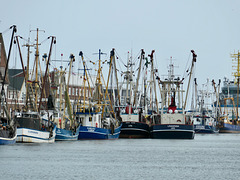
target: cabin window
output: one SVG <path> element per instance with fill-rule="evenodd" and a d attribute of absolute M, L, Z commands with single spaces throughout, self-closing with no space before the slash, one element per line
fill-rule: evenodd
<path fill-rule="evenodd" d="M 82 89 L 79 89 L 79 96 L 83 95 L 82 94 Z"/>
<path fill-rule="evenodd" d="M 38 118 L 38 116 L 36 115 L 32 115 L 33 118 Z"/>
<path fill-rule="evenodd" d="M 27 117 L 25 118 L 31 117 L 27 114 L 24 114 L 23 117 Z"/>
<path fill-rule="evenodd" d="M 58 117 L 58 113 L 54 113 L 54 117 Z"/>
<path fill-rule="evenodd" d="M 81 124 L 83 122 L 83 118 L 81 116 L 80 121 Z"/>
<path fill-rule="evenodd" d="M 89 117 L 89 122 L 92 122 L 92 117 Z"/>

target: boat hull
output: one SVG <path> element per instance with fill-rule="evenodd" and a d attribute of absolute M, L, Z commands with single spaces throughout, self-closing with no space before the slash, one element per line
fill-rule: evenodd
<path fill-rule="evenodd" d="M 219 133 L 240 133 L 240 125 L 235 125 L 227 123 L 223 123 L 223 127 L 220 127 L 219 129 Z"/>
<path fill-rule="evenodd" d="M 150 131 L 150 137 L 154 139 L 194 139 L 195 134 L 194 130 L 193 125 L 189 125 L 173 124 L 168 124 L 160 125 L 159 124 L 151 126 Z"/>
<path fill-rule="evenodd" d="M 207 125 L 194 125 L 194 127 L 195 133 L 204 134 L 209 134 L 218 133 L 219 131 L 216 127 Z"/>
<path fill-rule="evenodd" d="M 55 140 L 58 141 L 71 141 L 78 140 L 79 130 L 79 126 L 76 131 L 71 130 L 67 130 L 59 128 L 56 128 L 56 135 Z"/>
<path fill-rule="evenodd" d="M 55 142 L 56 131 L 56 127 L 55 126 L 51 133 L 53 134 L 51 135 L 49 131 L 43 131 L 31 129 L 25 128 L 17 128 L 17 138 L 16 142 L 23 143 L 51 143 Z"/>
<path fill-rule="evenodd" d="M 78 138 L 79 140 L 86 139 L 96 140 L 101 139 L 118 139 L 120 134 L 121 128 L 121 126 L 120 126 L 113 131 L 113 133 L 111 129 L 98 128 L 96 127 L 86 126 L 80 126 Z"/>
<path fill-rule="evenodd" d="M 16 143 L 17 134 L 15 134 L 15 136 L 11 138 L 4 137 L 0 137 L 0 145 L 14 144 Z"/>
<path fill-rule="evenodd" d="M 149 125 L 145 123 L 139 122 L 125 121 L 127 122 L 123 122 L 122 125 L 120 136 L 120 138 L 149 138 Z"/>

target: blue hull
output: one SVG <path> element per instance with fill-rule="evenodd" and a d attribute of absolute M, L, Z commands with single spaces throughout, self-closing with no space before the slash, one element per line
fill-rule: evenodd
<path fill-rule="evenodd" d="M 120 126 L 113 131 L 115 132 L 111 132 L 111 129 L 107 129 L 94 127 L 88 126 L 80 126 L 78 139 L 80 140 L 83 139 L 89 139 L 93 140 L 104 139 L 118 139 L 120 134 L 121 128 L 121 126 Z"/>
<path fill-rule="evenodd" d="M 151 126 L 150 131 L 150 137 L 154 139 L 194 139 L 195 134 L 193 125 L 189 125 L 171 124 L 166 124 L 162 125 L 159 124 Z"/>
<path fill-rule="evenodd" d="M 145 123 L 140 122 L 136 122 L 126 121 L 128 122 L 123 122 L 122 125 L 120 136 L 120 138 L 149 138 L 149 125 Z"/>
<path fill-rule="evenodd" d="M 11 138 L 6 138 L 0 137 L 0 145 L 14 144 L 16 143 L 17 134 L 15 137 Z"/>
<path fill-rule="evenodd" d="M 56 129 L 56 133 L 55 140 L 58 141 L 67 141 L 78 140 L 79 130 L 79 126 L 76 131 L 75 133 L 73 130 L 67 130 L 59 128 Z"/>
<path fill-rule="evenodd" d="M 216 127 L 207 125 L 194 125 L 194 127 L 195 133 L 208 134 L 218 133 L 219 131 Z"/>
<path fill-rule="evenodd" d="M 224 126 L 220 128 L 219 131 L 221 133 L 240 133 L 240 125 L 234 125 L 226 123 L 225 123 L 222 125 Z"/>

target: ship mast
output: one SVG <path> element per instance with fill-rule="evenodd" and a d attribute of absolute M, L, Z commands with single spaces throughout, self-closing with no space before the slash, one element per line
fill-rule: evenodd
<path fill-rule="evenodd" d="M 238 116 L 239 112 L 238 114 L 239 100 L 239 85 L 240 69 L 240 54 L 239 50 L 237 54 L 232 54 L 231 57 L 233 58 L 233 62 L 235 61 L 234 65 L 235 64 L 237 60 L 237 66 L 236 72 L 233 73 L 233 74 L 235 77 L 235 83 L 237 83 L 237 99 L 236 110 L 237 114 L 236 118 L 237 118 L 236 120 L 238 121 Z M 236 67 L 236 66 L 232 66 L 235 67 Z"/>
<path fill-rule="evenodd" d="M 42 100 L 43 92 L 46 90 L 44 89 L 47 78 L 48 71 L 48 67 L 51 55 L 53 42 L 55 45 L 56 41 L 56 37 L 52 36 L 50 37 L 52 38 L 49 52 L 48 59 L 46 64 L 46 68 L 45 75 L 43 80 L 43 84 L 41 90 L 40 99 L 38 112 L 40 112 Z M 50 81 L 49 82 L 50 84 Z"/>
<path fill-rule="evenodd" d="M 194 63 L 196 62 L 196 58 L 197 56 L 194 51 L 195 50 L 191 50 L 191 52 L 193 56 L 191 68 L 190 73 L 189 80 L 187 88 L 186 96 L 183 109 L 187 108 L 186 107 L 187 100 L 188 94 L 189 89 L 192 75 L 193 71 Z"/>
<path fill-rule="evenodd" d="M 134 99 L 133 106 L 136 106 L 137 108 L 137 95 L 139 83 L 140 76 L 142 67 L 142 62 L 144 58 L 145 53 L 143 49 L 141 51 L 141 55 L 139 64 L 139 68 L 137 78 L 135 90 L 134 95 Z"/>
<path fill-rule="evenodd" d="M 9 51 L 6 64 L 4 75 L 2 83 L 2 89 L 0 93 L 0 100 L 1 104 L 0 106 L 3 106 L 4 110 L 4 113 L 5 111 L 7 117 L 7 121 L 9 121 L 11 120 L 10 115 L 8 111 L 7 103 L 4 104 L 4 100 L 6 103 L 6 97 L 5 93 L 4 86 L 6 79 L 8 69 L 8 65 L 9 63 L 10 57 L 12 46 L 13 41 L 14 37 L 14 34 L 17 32 L 16 25 L 14 25 L 10 27 L 10 29 L 13 28 L 12 34 L 11 38 Z M 8 123 L 10 122 L 6 122 Z"/>
<path fill-rule="evenodd" d="M 158 115 L 159 113 L 158 103 L 156 89 L 156 85 L 154 73 L 153 59 L 153 55 L 155 51 L 156 50 L 152 50 L 152 52 L 150 56 L 149 54 L 151 66 L 151 74 L 152 80 L 150 81 L 153 81 L 155 97 L 155 102 L 157 110 Z"/>
<path fill-rule="evenodd" d="M 83 73 L 83 79 L 84 87 L 83 91 L 84 89 L 83 93 L 84 91 L 83 102 L 83 106 L 84 107 L 80 106 L 80 112 L 82 112 L 82 110 L 85 114 L 86 104 L 86 80 L 88 84 L 88 89 L 90 92 L 90 97 L 92 97 L 92 91 L 89 80 L 87 70 L 91 70 L 92 69 L 87 69 L 86 67 L 86 63 L 83 56 L 83 52 L 81 50 L 79 53 L 79 57 L 80 56 L 82 60 L 83 66 L 84 69 L 78 69 L 81 70 L 85 71 Z M 79 107 L 79 104 L 81 96 L 79 92 L 79 95 L 78 100 L 77 107 Z M 90 103 L 89 106 L 90 108 Z"/>
<path fill-rule="evenodd" d="M 38 46 L 40 45 L 39 42 L 39 31 L 41 31 L 46 32 L 43 30 L 39 30 L 37 27 L 37 30 L 32 30 L 29 32 L 36 31 L 37 33 L 36 38 L 36 42 L 35 46 L 36 45 L 35 60 L 35 83 L 34 88 L 35 86 L 35 110 L 37 110 L 38 94 L 39 85 L 38 78 L 38 71 L 39 55 L 39 50 Z"/>

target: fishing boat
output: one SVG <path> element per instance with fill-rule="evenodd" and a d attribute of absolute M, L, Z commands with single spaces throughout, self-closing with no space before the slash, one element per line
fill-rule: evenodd
<path fill-rule="evenodd" d="M 70 55 L 69 70 L 67 83 L 66 85 L 65 79 L 65 75 L 66 73 L 61 65 L 60 70 L 55 69 L 54 74 L 54 78 L 51 80 L 49 76 L 49 81 L 53 85 L 50 85 L 57 88 L 51 88 L 50 93 L 51 93 L 48 98 L 48 102 L 47 104 L 48 108 L 48 112 L 51 120 L 56 124 L 56 135 L 55 140 L 58 141 L 67 141 L 78 140 L 79 130 L 79 124 L 74 116 L 68 92 L 69 90 L 69 84 L 71 73 L 72 65 L 75 60 L 75 58 L 73 54 Z M 58 107 L 56 101 L 57 97 L 57 91 L 59 91 L 59 105 Z M 64 99 L 63 96 L 63 91 L 64 93 Z"/>
<path fill-rule="evenodd" d="M 9 28 L 12 29 L 13 29 L 12 34 L 8 56 L 6 61 L 6 65 L 4 70 L 3 79 L 1 79 L 1 83 L 0 102 L 0 145 L 10 144 L 14 144 L 16 141 L 17 134 L 16 133 L 16 125 L 13 118 L 10 116 L 7 104 L 5 88 L 5 82 L 6 84 L 8 66 L 10 57 L 12 44 L 14 36 L 14 35 L 17 30 L 15 25 L 14 25 Z M 2 49 L 3 44 L 3 40 L 1 32 L 0 34 L 0 48 Z M 7 58 L 2 56 L 2 54 L 6 54 L 1 51 L 0 52 L 0 57 L 3 57 L 2 59 Z"/>
<path fill-rule="evenodd" d="M 238 109 L 235 104 L 234 98 L 232 97 L 228 97 L 230 98 L 224 98 L 223 105 L 221 105 L 223 109 L 223 114 L 220 118 L 219 123 L 219 132 L 222 133 L 240 133 L 240 124 L 237 113 Z"/>
<path fill-rule="evenodd" d="M 24 67 L 21 53 L 18 38 L 17 36 L 16 40 L 18 45 L 23 72 L 25 80 L 26 90 L 26 100 L 25 107 L 20 111 L 16 110 L 14 118 L 16 122 L 17 128 L 17 142 L 28 143 L 50 143 L 55 141 L 56 131 L 56 127 L 54 123 L 49 119 L 44 119 L 41 110 L 41 101 L 44 87 L 44 83 L 46 80 L 46 74 L 48 66 L 46 68 L 44 79 L 42 82 L 41 93 L 40 101 L 39 99 L 38 97 L 40 89 L 39 83 L 40 84 L 38 73 L 39 55 L 38 44 L 39 46 L 38 37 L 39 29 L 37 28 L 36 48 L 35 59 L 35 79 L 30 79 L 29 74 L 29 70 L 30 46 L 33 46 L 29 44 L 25 45 L 28 47 L 27 70 L 25 73 L 25 67 Z M 51 53 L 51 48 L 54 41 L 55 37 L 52 37 L 50 49 Z M 38 100 L 39 100 L 39 104 L 38 105 Z M 49 58 L 50 60 L 50 55 Z M 48 63 L 49 65 L 49 60 Z"/>
<path fill-rule="evenodd" d="M 138 72 L 136 80 L 136 83 L 133 83 L 134 79 L 133 80 L 134 73 L 133 75 L 133 70 L 132 55 L 129 59 L 129 55 L 128 57 L 127 70 L 124 74 L 124 80 L 121 87 L 120 92 L 123 102 L 118 104 L 124 104 L 119 106 L 115 106 L 115 109 L 120 111 L 120 115 L 122 119 L 122 126 L 120 136 L 120 138 L 149 138 L 149 129 L 150 119 L 147 117 L 150 117 L 150 114 L 146 108 L 147 106 L 147 98 L 146 94 L 147 84 L 147 75 L 148 70 L 147 68 L 149 63 L 144 63 L 145 57 L 145 53 L 142 48 L 140 58 L 138 69 Z M 144 91 L 139 91 L 140 81 L 141 78 L 143 82 L 142 84 L 144 87 Z M 123 89 L 124 85 L 126 89 Z M 144 93 L 139 92 L 145 92 Z"/>
<path fill-rule="evenodd" d="M 235 71 L 233 74 L 236 78 L 232 81 L 228 80 L 230 79 L 225 78 L 223 82 L 223 86 L 221 89 L 221 93 L 219 94 L 219 98 L 222 115 L 221 115 L 219 123 L 219 132 L 222 133 L 240 133 L 240 129 L 239 108 L 239 87 L 240 67 L 240 53 L 238 50 L 238 53 L 230 55 L 233 59 L 233 62 L 234 66 L 232 67 L 236 67 Z"/>
<path fill-rule="evenodd" d="M 203 88 L 200 90 L 197 89 L 197 85 L 196 78 L 194 79 L 195 83 L 195 91 L 193 91 L 195 94 L 195 104 L 193 103 L 194 101 L 192 101 L 192 110 L 188 111 L 188 112 L 193 114 L 193 121 L 195 133 L 207 134 L 218 133 L 219 131 L 217 124 L 217 113 L 214 113 L 214 111 L 217 112 L 217 108 L 212 104 L 214 104 L 212 100 L 215 93 L 209 91 L 209 83 L 208 79 L 206 84 L 203 84 Z"/>
<path fill-rule="evenodd" d="M 219 131 L 218 127 L 217 126 L 216 119 L 210 115 L 210 117 L 207 113 L 206 115 L 203 109 L 203 112 L 197 115 L 194 115 L 193 118 L 194 127 L 195 133 L 207 134 L 218 133 Z"/>
<path fill-rule="evenodd" d="M 193 57 L 189 77 L 189 81 L 185 98 L 185 102 L 182 101 L 182 96 L 184 91 L 182 90 L 183 80 L 181 80 L 173 74 L 173 70 L 174 66 L 172 62 L 170 62 L 169 67 L 169 72 L 168 77 L 163 80 L 159 78 L 159 82 L 162 88 L 160 88 L 161 94 L 161 106 L 160 118 L 158 119 L 153 118 L 153 122 L 150 128 L 150 134 L 151 138 L 156 139 L 194 139 L 195 134 L 194 127 L 192 122 L 191 115 L 186 114 L 185 110 L 189 88 L 191 78 L 194 65 L 197 56 L 193 50 L 192 51 Z"/>
<path fill-rule="evenodd" d="M 75 125 L 77 124 L 72 124 L 73 120 L 68 118 L 68 117 L 64 115 L 57 110 L 49 110 L 48 113 L 50 114 L 44 114 L 46 115 L 48 115 L 44 117 L 43 115 L 44 120 L 45 119 L 50 118 L 52 122 L 56 125 L 56 132 L 55 141 L 69 141 L 78 140 L 79 130 L 79 126 Z M 49 115 L 51 116 L 49 117 L 48 117 Z M 64 117 L 66 118 L 63 118 Z"/>
<path fill-rule="evenodd" d="M 89 77 L 86 69 L 86 63 L 83 57 L 83 53 L 81 51 L 79 54 L 82 59 L 84 70 L 84 92 L 83 101 L 77 105 L 76 117 L 80 124 L 79 134 L 78 138 L 79 140 L 86 139 L 118 139 L 120 134 L 121 126 L 120 117 L 114 112 L 110 99 L 109 101 L 108 86 L 107 86 L 104 94 L 102 83 L 104 79 L 102 81 L 102 74 L 101 67 L 102 63 L 101 60 L 101 56 L 102 52 L 99 49 L 98 71 L 96 80 L 95 85 L 94 92 L 92 92 L 90 88 L 85 87 L 87 82 L 89 86 Z M 86 99 L 86 95 L 87 89 L 91 95 L 89 99 Z M 111 62 L 112 58 L 111 56 L 110 60 Z"/>

